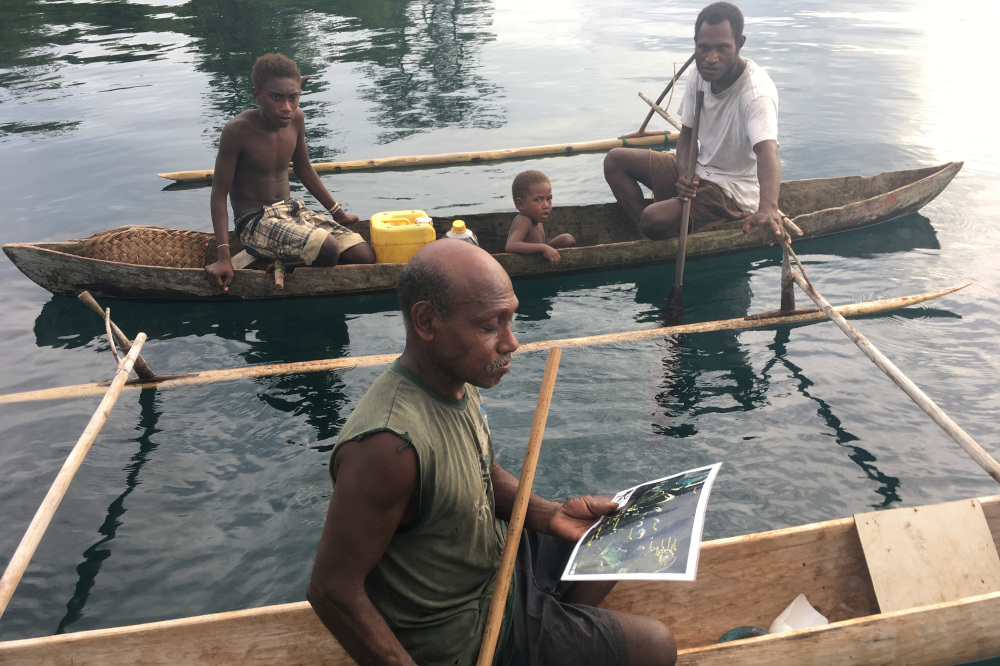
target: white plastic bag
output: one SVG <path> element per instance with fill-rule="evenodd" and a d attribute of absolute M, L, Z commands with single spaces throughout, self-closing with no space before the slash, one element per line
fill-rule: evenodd
<path fill-rule="evenodd" d="M 793 601 L 775 620 L 769 628 L 770 634 L 824 625 L 829 623 L 828 619 L 814 609 L 803 594 L 799 594 Z"/>

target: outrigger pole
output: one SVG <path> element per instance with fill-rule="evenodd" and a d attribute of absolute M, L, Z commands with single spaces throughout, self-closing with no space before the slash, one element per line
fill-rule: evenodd
<path fill-rule="evenodd" d="M 784 250 L 783 270 L 860 349 L 880 369 L 898 386 L 924 411 L 978 464 L 1000 484 L 1000 464 L 994 459 L 911 380 L 869 342 L 867 338 L 834 309 L 816 289 L 806 275 L 803 266 L 784 238 L 780 241 Z M 801 274 L 791 267 L 789 257 L 795 260 Z M 785 277 L 783 274 L 782 302 L 784 306 Z"/>
<path fill-rule="evenodd" d="M 362 170 L 406 168 L 454 164 L 491 162 L 507 160 L 560 155 L 573 155 L 587 152 L 606 151 L 616 147 L 664 146 L 676 140 L 678 132 L 645 132 L 641 135 L 629 135 L 593 141 L 533 146 L 482 151 L 458 152 L 428 155 L 399 156 L 335 162 L 314 162 L 313 166 L 317 173 L 339 173 Z M 212 180 L 214 170 L 190 170 L 185 171 L 158 173 L 159 177 L 178 182 L 208 182 Z"/>
<path fill-rule="evenodd" d="M 103 399 L 63 465 L 31 522 L 0 581 L 0 617 L 6 608 L 53 516 L 83 460 L 107 419 L 128 378 L 146 337 L 146 333 L 139 333 L 126 356 L 120 361 L 114 378 Z"/>
<path fill-rule="evenodd" d="M 828 315 L 820 309 L 811 308 L 793 311 L 771 311 L 738 318 L 589 336 L 534 342 L 521 345 L 515 355 L 543 350 L 553 346 L 568 348 L 584 347 L 661 338 L 669 336 L 728 330 L 739 330 L 808 323 L 827 319 Z M 344 370 L 387 365 L 400 355 L 396 353 L 277 364 L 257 365 L 157 377 L 155 381 L 131 380 L 125 388 L 138 389 L 158 388 L 163 389 L 241 379 Z M 858 316 L 874 314 L 910 306 L 949 294 L 969 286 L 971 281 L 951 287 L 909 296 L 838 306 L 834 309 L 844 316 Z M 0 404 L 83 397 L 102 394 L 107 388 L 107 383 L 90 383 L 0 395 Z"/>

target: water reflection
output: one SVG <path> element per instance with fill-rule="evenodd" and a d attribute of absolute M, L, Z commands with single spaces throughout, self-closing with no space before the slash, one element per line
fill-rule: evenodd
<path fill-rule="evenodd" d="M 382 144 L 428 129 L 450 126 L 492 128 L 504 124 L 503 89 L 479 73 L 482 47 L 496 37 L 490 29 L 493 11 L 490 0 L 437 0 L 406 2 L 387 0 L 339 2 L 333 7 L 317 0 L 301 0 L 278 4 L 265 0 L 193 0 L 166 8 L 114 1 L 80 3 L 7 0 L 0 8 L 0 63 L 19 64 L 0 68 L 0 91 L 23 103 L 23 118 L 0 124 L 0 136 L 34 134 L 49 136 L 77 130 L 80 120 L 64 118 L 38 120 L 27 108 L 56 93 L 60 97 L 88 92 L 78 84 L 102 85 L 94 74 L 78 71 L 88 65 L 177 58 L 176 51 L 191 50 L 195 70 L 207 75 L 206 95 L 213 141 L 227 120 L 252 105 L 250 73 L 255 58 L 265 51 L 280 51 L 296 60 L 304 74 L 312 74 L 302 101 L 308 116 L 318 120 L 308 126 L 307 141 L 316 144 L 315 158 L 330 158 L 322 139 L 342 130 L 323 124 L 344 91 L 332 91 L 329 73 L 334 63 L 352 64 L 363 77 L 356 95 L 372 104 L 369 121 L 381 128 L 377 141 Z M 77 113 L 70 104 L 61 113 Z"/>
<path fill-rule="evenodd" d="M 103 537 L 84 551 L 84 559 L 76 568 L 78 579 L 72 596 L 66 605 L 67 611 L 59 623 L 54 634 L 64 634 L 67 628 L 82 617 L 84 608 L 103 564 L 111 555 L 111 542 L 116 536 L 118 528 L 124 524 L 123 516 L 126 512 L 125 501 L 141 482 L 140 475 L 142 468 L 158 446 L 152 438 L 159 431 L 157 425 L 161 415 L 156 390 L 145 390 L 140 393 L 139 400 L 141 411 L 137 427 L 142 433 L 134 441 L 139 444 L 139 448 L 125 468 L 128 472 L 125 481 L 125 490 L 108 506 L 105 520 L 97 530 Z"/>
<path fill-rule="evenodd" d="M 848 450 L 848 458 L 860 468 L 867 478 L 875 482 L 874 492 L 883 498 L 880 502 L 870 505 L 875 510 L 887 508 L 902 501 L 897 492 L 901 482 L 898 477 L 886 475 L 875 465 L 877 458 L 867 450 L 854 444 L 859 438 L 847 430 L 826 401 L 811 394 L 809 388 L 814 384 L 802 371 L 800 367 L 788 360 L 786 346 L 789 341 L 791 328 L 783 327 L 776 331 L 774 342 L 767 347 L 776 353 L 762 370 L 761 375 L 765 380 L 769 378 L 775 365 L 782 364 L 796 381 L 799 393 L 817 404 L 817 413 L 831 430 L 835 433 L 837 444 Z"/>
<path fill-rule="evenodd" d="M 242 347 L 236 354 L 249 365 L 286 363 L 347 356 L 352 351 L 348 321 L 359 314 L 382 312 L 396 308 L 395 294 L 381 294 L 356 298 L 299 300 L 292 302 L 218 304 L 120 304 L 112 310 L 112 319 L 128 336 L 144 330 L 149 337 L 146 358 L 155 372 L 165 374 L 216 368 L 163 366 L 154 343 L 178 339 L 193 347 L 195 359 L 204 358 L 209 352 L 197 353 L 203 337 L 206 344 L 216 345 L 220 339 L 241 343 Z M 319 441 L 329 439 L 338 433 L 343 422 L 340 411 L 347 402 L 339 372 L 323 372 L 252 379 L 259 387 L 257 398 L 278 412 L 302 416 L 315 430 Z M 98 354 L 107 349 L 103 321 L 76 299 L 54 295 L 42 308 L 34 327 L 37 344 L 41 346 L 76 348 L 94 345 Z"/>
<path fill-rule="evenodd" d="M 394 292 L 351 297 L 235 303 L 180 303 L 102 302 L 102 307 L 110 307 L 113 321 L 127 334 L 133 336 L 139 331 L 146 332 L 150 342 L 187 338 L 217 338 L 246 344 L 247 348 L 239 354 L 249 363 L 279 363 L 339 357 L 349 344 L 346 321 L 356 316 L 395 310 L 398 306 Z M 35 342 L 40 346 L 69 349 L 85 346 L 106 336 L 103 321 L 80 301 L 72 297 L 53 295 L 42 307 L 34 325 Z M 162 373 L 190 371 L 191 368 L 163 368 Z"/>
<path fill-rule="evenodd" d="M 673 336 L 662 343 L 663 376 L 655 399 L 662 409 L 663 421 L 653 423 L 655 433 L 670 437 L 688 437 L 696 434 L 698 418 L 706 414 L 753 411 L 766 403 L 769 386 L 769 372 L 758 373 L 752 366 L 748 347 L 740 342 L 738 330 L 685 336 Z M 651 304 L 660 315 L 662 325 L 742 317 L 748 314 L 752 299 L 751 276 L 755 271 L 780 265 L 780 257 L 773 248 L 748 254 L 750 261 L 734 257 L 715 258 L 691 263 L 687 266 L 683 292 L 685 306 L 682 311 L 669 302 L 672 280 L 637 282 L 636 302 Z M 919 214 L 912 214 L 872 228 L 802 243 L 798 251 L 864 258 L 879 254 L 910 251 L 916 248 L 939 249 L 938 239 L 929 219 Z M 864 466 L 875 458 L 862 449 L 855 447 L 850 457 L 883 485 L 887 504 L 898 500 L 891 477 L 885 477 L 873 467 Z M 823 402 L 820 415 L 829 415 L 828 423 L 837 430 L 839 444 L 858 438 L 839 428 L 839 423 Z M 778 340 L 787 340 L 788 328 L 778 330 Z M 769 362 L 768 368 L 784 356 L 783 342 L 777 358 Z M 927 316 L 927 310 L 921 310 L 920 316 Z"/>
<path fill-rule="evenodd" d="M 655 433 L 668 437 L 688 437 L 697 434 L 697 419 L 704 414 L 752 410 L 766 402 L 767 383 L 752 368 L 747 347 L 739 342 L 737 330 L 676 337 L 665 341 L 662 359 L 663 375 L 655 400 L 662 409 L 661 419 L 652 424 Z M 691 322 L 742 316 L 748 312 L 752 299 L 750 283 L 752 265 L 729 257 L 687 266 L 683 292 L 685 305 L 684 320 Z M 670 279 L 659 284 L 647 283 L 638 285 L 636 301 L 653 305 L 662 320 L 672 310 L 668 301 L 671 292 L 673 271 L 671 266 Z M 705 277 L 708 271 L 713 275 L 711 281 Z"/>
<path fill-rule="evenodd" d="M 495 35 L 488 30 L 492 20 L 492 3 L 487 0 L 411 3 L 405 9 L 406 20 L 398 26 L 385 30 L 373 40 L 372 58 L 361 66 L 365 80 L 360 97 L 377 104 L 373 120 L 384 129 L 378 136 L 377 143 L 387 143 L 427 129 L 449 126 L 462 127 L 493 128 L 501 126 L 505 118 L 504 108 L 496 103 L 502 98 L 502 88 L 476 73 L 478 56 L 483 44 L 494 39 Z"/>

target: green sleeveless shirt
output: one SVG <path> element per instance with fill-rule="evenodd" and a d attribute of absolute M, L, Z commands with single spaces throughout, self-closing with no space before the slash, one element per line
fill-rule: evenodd
<path fill-rule="evenodd" d="M 464 398 L 457 400 L 441 395 L 397 361 L 375 381 L 346 422 L 331 456 L 346 442 L 361 440 L 380 432 L 390 431 L 413 446 L 419 461 L 418 518 L 414 524 L 396 532 L 375 569 L 365 579 L 366 592 L 405 649 L 420 664 L 474 664 L 481 641 L 492 591 L 505 540 L 506 523 L 496 517 L 493 488 L 489 471 L 493 460 L 493 448 L 479 391 L 467 383 Z"/>

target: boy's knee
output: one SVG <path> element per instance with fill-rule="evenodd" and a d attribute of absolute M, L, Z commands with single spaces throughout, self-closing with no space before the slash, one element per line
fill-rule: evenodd
<path fill-rule="evenodd" d="M 372 247 L 367 243 L 359 243 L 341 253 L 341 263 L 362 264 L 374 264 L 376 261 L 376 256 Z"/>
<path fill-rule="evenodd" d="M 334 238 L 328 235 L 321 247 L 318 256 L 312 265 L 319 266 L 336 266 L 339 262 L 341 253 L 338 244 Z"/>

